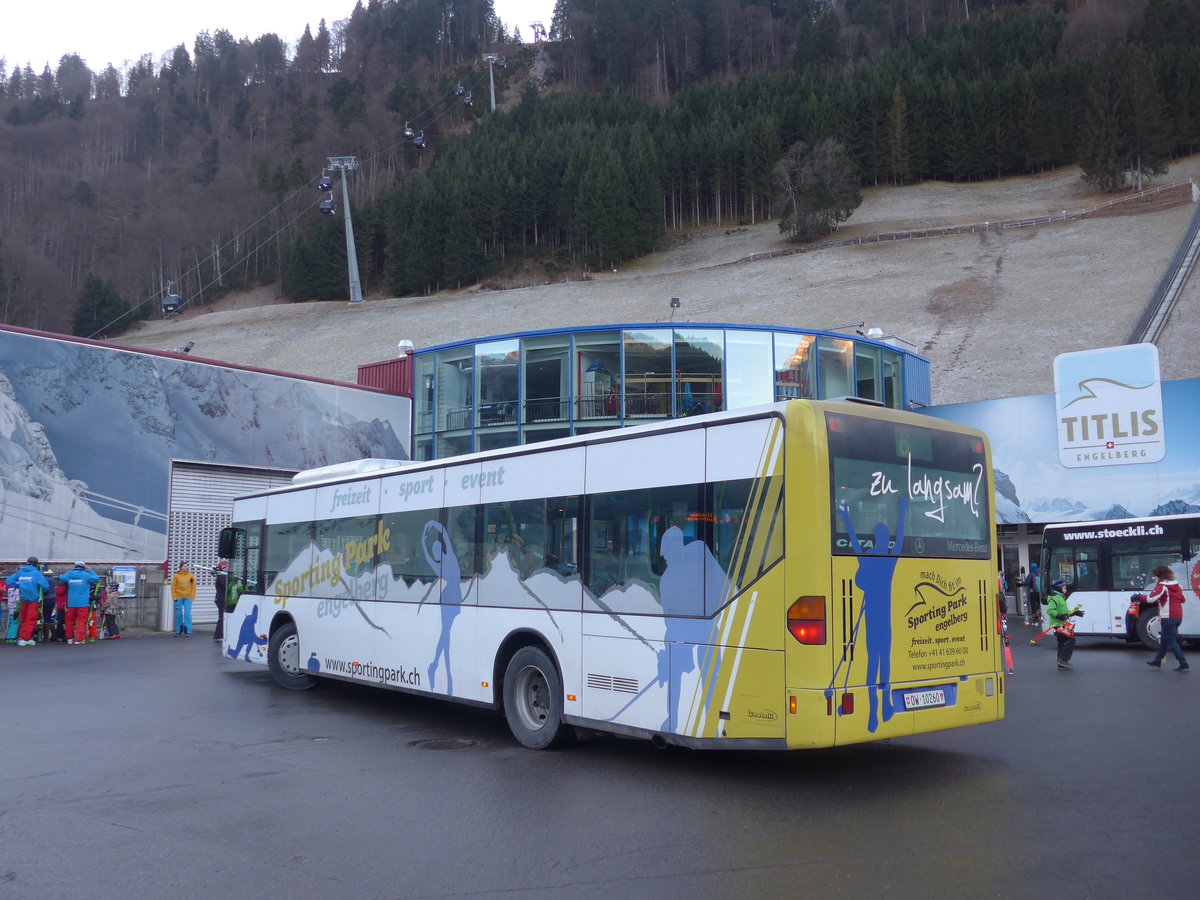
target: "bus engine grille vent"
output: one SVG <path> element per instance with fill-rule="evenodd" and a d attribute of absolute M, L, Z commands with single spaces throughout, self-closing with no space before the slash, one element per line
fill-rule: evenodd
<path fill-rule="evenodd" d="M 636 679 L 630 678 L 589 673 L 587 680 L 588 688 L 634 694 L 638 693 L 638 683 Z"/>

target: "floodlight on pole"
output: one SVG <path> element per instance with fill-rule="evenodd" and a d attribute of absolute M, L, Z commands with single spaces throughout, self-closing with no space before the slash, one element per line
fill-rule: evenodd
<path fill-rule="evenodd" d="M 865 327 L 865 322 L 854 322 L 841 325 L 830 327 L 824 330 L 831 331 L 839 331 L 849 329 L 854 329 L 855 333 L 861 336 L 865 335 L 862 329 Z"/>
<path fill-rule="evenodd" d="M 328 157 L 328 170 L 340 172 L 343 197 L 343 206 L 345 217 L 345 233 L 349 282 L 350 302 L 355 304 L 363 302 L 354 238 L 352 220 L 348 192 L 346 172 L 359 169 L 359 164 L 356 156 Z"/>

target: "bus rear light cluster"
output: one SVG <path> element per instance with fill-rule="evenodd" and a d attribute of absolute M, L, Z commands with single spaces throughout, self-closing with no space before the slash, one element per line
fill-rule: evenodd
<path fill-rule="evenodd" d="M 854 710 L 854 696 L 852 692 L 845 692 L 841 696 L 837 706 L 837 714 L 841 716 L 853 714 Z M 826 697 L 827 707 L 826 714 L 830 716 L 834 715 L 835 708 L 834 703 L 835 696 L 832 691 L 826 691 Z"/>
<path fill-rule="evenodd" d="M 787 629 L 799 643 L 806 645 L 824 645 L 826 641 L 826 601 L 824 597 L 816 596 L 805 596 L 797 599 L 789 608 L 787 614 Z"/>

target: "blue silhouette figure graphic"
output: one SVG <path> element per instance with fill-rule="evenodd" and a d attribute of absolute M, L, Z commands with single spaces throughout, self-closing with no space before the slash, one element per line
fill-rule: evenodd
<path fill-rule="evenodd" d="M 450 641 L 453 622 L 460 612 L 463 600 L 461 585 L 461 566 L 455 554 L 447 531 L 440 522 L 431 521 L 426 524 L 422 541 L 422 549 L 429 565 L 442 581 L 440 597 L 441 615 L 441 634 L 435 651 L 435 655 L 428 669 L 430 688 L 434 688 L 439 659 L 445 659 L 446 693 L 452 694 L 452 678 L 450 660 Z"/>
<path fill-rule="evenodd" d="M 321 666 L 316 653 L 312 652 L 308 661 L 307 666 L 308 670 L 315 673 L 320 671 Z"/>
<path fill-rule="evenodd" d="M 844 503 L 838 506 L 838 512 L 844 521 L 853 550 L 859 558 L 855 583 L 864 596 L 859 616 L 860 622 L 865 620 L 867 659 L 866 682 L 869 694 L 868 732 L 875 732 L 879 724 L 880 695 L 882 691 L 882 721 L 888 722 L 893 714 L 890 680 L 890 660 L 892 640 L 891 605 L 893 576 L 903 544 L 904 523 L 907 505 L 907 498 L 901 498 L 894 542 L 886 524 L 881 522 L 874 527 L 872 548 L 864 551 Z"/>
<path fill-rule="evenodd" d="M 236 659 L 244 648 L 246 661 L 250 661 L 250 651 L 256 645 L 264 645 L 268 644 L 268 639 L 257 634 L 257 624 L 259 607 L 255 604 L 244 619 L 239 632 L 238 642 L 235 648 L 226 649 L 227 654 L 231 659 Z"/>
<path fill-rule="evenodd" d="M 668 712 L 661 729 L 672 734 L 679 727 L 682 676 L 700 667 L 701 677 L 706 675 L 716 652 L 712 642 L 713 621 L 707 617 L 708 609 L 715 610 L 724 598 L 729 579 L 705 543 L 698 540 L 685 545 L 682 530 L 673 525 L 665 531 L 660 542 L 660 554 L 668 565 L 659 582 L 659 592 L 665 618 L 664 647 L 658 654 L 658 684 L 668 686 Z M 704 701 L 706 707 L 710 702 L 716 679 L 712 678 L 708 684 Z"/>

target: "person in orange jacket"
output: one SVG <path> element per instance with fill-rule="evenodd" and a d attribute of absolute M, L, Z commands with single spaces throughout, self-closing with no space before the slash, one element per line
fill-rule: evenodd
<path fill-rule="evenodd" d="M 179 568 L 171 581 L 171 588 L 174 606 L 176 636 L 191 636 L 192 630 L 191 608 L 195 598 L 196 588 L 195 576 L 190 570 L 187 562 L 181 562 Z"/>

